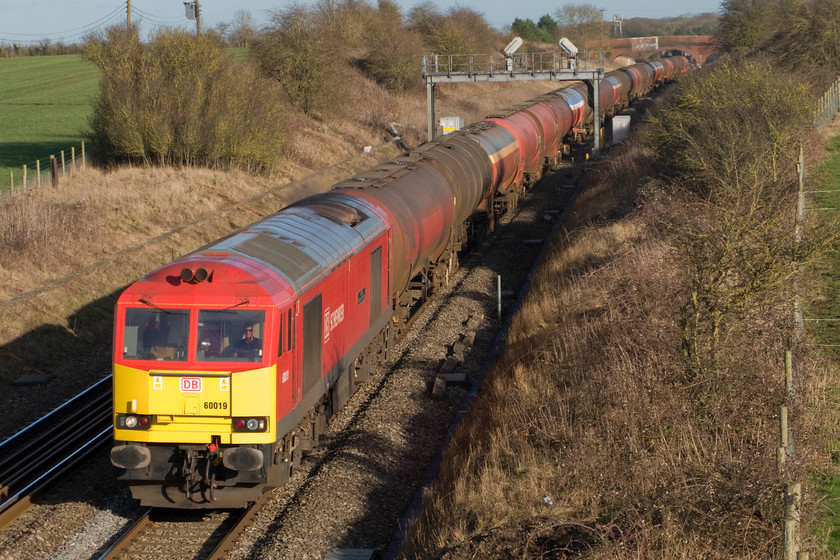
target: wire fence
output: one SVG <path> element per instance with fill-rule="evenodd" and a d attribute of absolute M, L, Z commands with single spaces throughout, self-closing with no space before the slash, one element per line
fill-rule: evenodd
<path fill-rule="evenodd" d="M 815 120 L 817 126 L 822 126 L 829 123 L 840 109 L 840 78 L 839 76 L 823 95 L 818 104 Z"/>
<path fill-rule="evenodd" d="M 803 539 L 800 534 L 800 525 L 802 513 L 802 483 L 794 476 L 786 475 L 786 461 L 795 458 L 795 449 L 792 426 L 789 422 L 789 415 L 795 416 L 798 412 L 795 400 L 796 392 L 794 364 L 791 351 L 785 354 L 785 401 L 780 407 L 779 445 L 777 449 L 778 470 L 784 481 L 782 492 L 784 506 L 782 530 L 782 560 L 810 560 L 810 551 L 801 549 Z M 799 195 L 797 205 L 797 223 L 801 224 L 804 220 L 806 210 L 838 210 L 836 203 L 830 207 L 826 206 L 825 201 L 818 199 L 814 201 L 817 205 L 806 207 L 805 194 L 819 195 L 840 193 L 839 189 L 804 190 L 805 169 L 802 145 L 797 169 L 799 177 Z M 833 120 L 840 109 L 840 78 L 837 78 L 818 101 L 814 120 L 817 127 L 825 126 Z M 805 324 L 829 323 L 840 322 L 840 318 L 832 317 L 821 318 L 804 316 L 802 297 L 798 294 L 795 306 L 795 319 L 800 330 L 804 329 Z M 815 346 L 826 348 L 837 348 L 837 343 L 816 343 Z M 830 451 L 833 457 L 837 443 L 834 438 L 829 438 Z"/>
<path fill-rule="evenodd" d="M 11 196 L 15 194 L 44 186 L 57 187 L 60 181 L 67 177 L 75 171 L 86 167 L 89 155 L 86 151 L 85 141 L 81 141 L 80 143 L 24 165 L 19 168 L 9 170 L 8 184 L 0 176 L 0 196 Z"/>
<path fill-rule="evenodd" d="M 806 189 L 804 185 L 806 173 L 802 151 L 802 146 L 800 146 L 800 159 L 796 166 L 799 177 L 799 195 L 797 205 L 797 221 L 799 225 L 804 221 L 806 211 L 835 211 L 840 209 L 835 201 L 840 189 Z M 815 126 L 820 127 L 830 124 L 840 109 L 840 76 L 829 87 L 817 102 L 814 120 Z M 801 330 L 805 323 L 836 322 L 840 319 L 832 317 L 826 318 L 805 316 L 801 300 L 797 299 L 797 322 Z M 834 347 L 834 344 L 817 344 L 817 346 L 828 347 Z M 810 196 L 811 205 L 806 205 L 806 195 Z"/>

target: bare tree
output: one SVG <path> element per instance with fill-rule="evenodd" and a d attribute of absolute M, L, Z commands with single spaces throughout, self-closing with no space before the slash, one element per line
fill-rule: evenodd
<path fill-rule="evenodd" d="M 248 47 L 257 36 L 257 28 L 255 22 L 251 13 L 245 10 L 239 10 L 234 14 L 234 18 L 230 27 L 229 38 L 232 44 L 237 47 Z"/>
<path fill-rule="evenodd" d="M 330 38 L 325 36 L 321 21 L 311 9 L 299 4 L 294 4 L 287 8 L 271 11 L 272 23 L 254 45 L 254 53 L 259 64 L 266 74 L 279 81 L 291 101 L 306 114 L 311 114 L 318 108 L 328 106 L 334 97 L 336 75 L 339 57 Z"/>
<path fill-rule="evenodd" d="M 771 21 L 776 3 L 769 0 L 724 0 L 721 4 L 721 31 L 728 46 L 736 52 L 743 52 L 757 47 L 770 38 L 773 32 Z"/>
<path fill-rule="evenodd" d="M 226 22 L 218 22 L 214 28 L 214 29 L 223 39 L 227 40 L 229 30 L 231 29 L 231 24 Z"/>
<path fill-rule="evenodd" d="M 558 24 L 558 29 L 562 35 L 567 36 L 575 42 L 584 45 L 596 42 L 602 38 L 603 26 L 603 18 L 601 9 L 592 4 L 567 4 L 558 9 L 556 13 Z"/>

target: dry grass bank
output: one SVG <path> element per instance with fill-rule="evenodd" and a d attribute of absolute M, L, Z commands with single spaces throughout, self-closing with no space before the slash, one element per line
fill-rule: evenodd
<path fill-rule="evenodd" d="M 634 170 L 649 156 L 637 146 L 611 154 L 591 176 L 575 209 L 576 226 L 554 244 L 509 332 L 505 349 L 444 456 L 441 476 L 424 498 L 424 508 L 406 552 L 407 558 L 562 558 L 582 556 L 596 559 L 763 558 L 780 557 L 783 484 L 830 462 L 828 444 L 839 414 L 825 398 L 831 369 L 819 360 L 806 340 L 790 347 L 791 308 L 769 306 L 728 335 L 716 370 L 693 371 L 684 364 L 679 310 L 689 296 L 684 270 L 669 239 L 659 230 L 663 219 L 687 219 L 689 210 L 678 201 L 656 196 L 657 185 Z M 790 348 L 797 357 L 798 407 L 791 412 L 798 453 L 783 477 L 777 471 L 778 407 L 784 400 L 784 351 Z M 814 502 L 802 513 L 805 526 L 813 522 Z M 648 192 L 642 200 L 627 194 L 638 185 Z M 805 478 L 805 504 L 814 490 Z"/>

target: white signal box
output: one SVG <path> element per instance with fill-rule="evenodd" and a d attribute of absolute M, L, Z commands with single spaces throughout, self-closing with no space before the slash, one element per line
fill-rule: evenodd
<path fill-rule="evenodd" d="M 464 127 L 464 119 L 461 117 L 452 116 L 454 117 L 444 117 L 440 118 L 440 126 L 443 134 L 447 134 L 459 130 Z"/>

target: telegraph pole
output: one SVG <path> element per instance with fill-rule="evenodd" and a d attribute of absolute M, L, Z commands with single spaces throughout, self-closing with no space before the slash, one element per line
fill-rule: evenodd
<path fill-rule="evenodd" d="M 200 2 L 199 0 L 195 0 L 195 8 L 196 24 L 196 28 L 197 36 L 201 36 L 200 14 L 201 10 L 200 9 Z"/>
<path fill-rule="evenodd" d="M 186 11 L 186 16 L 188 20 L 196 19 L 196 35 L 201 36 L 200 14 L 200 4 L 199 0 L 189 0 L 184 2 L 184 4 Z"/>
<path fill-rule="evenodd" d="M 599 33 L 600 34 L 599 39 L 599 47 L 603 50 L 603 41 L 604 21 L 604 17 L 606 10 L 602 8 L 600 10 Z"/>
<path fill-rule="evenodd" d="M 127 10 L 127 28 L 131 29 L 131 0 L 126 0 Z"/>

